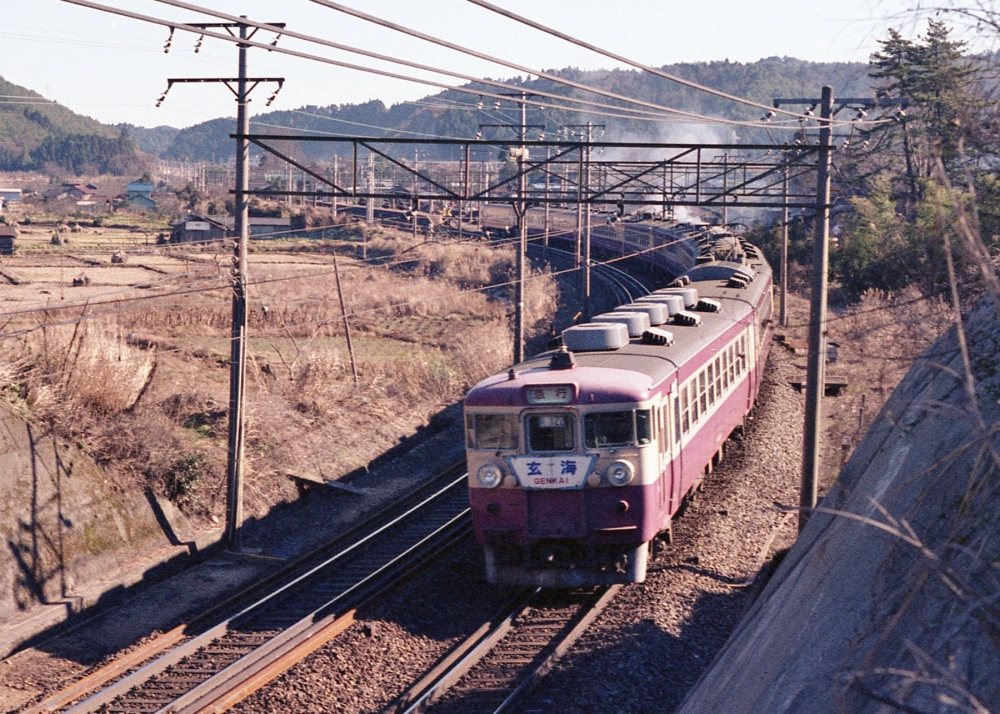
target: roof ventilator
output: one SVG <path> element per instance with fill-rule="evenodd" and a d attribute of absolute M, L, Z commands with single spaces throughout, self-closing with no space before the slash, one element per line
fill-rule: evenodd
<path fill-rule="evenodd" d="M 621 323 L 588 323 L 567 328 L 562 335 L 565 346 L 570 352 L 616 350 L 630 343 L 627 325 Z"/>
<path fill-rule="evenodd" d="M 700 326 L 701 322 L 701 316 L 688 311 L 681 311 L 674 315 L 674 320 L 676 324 L 684 326 Z"/>
<path fill-rule="evenodd" d="M 701 298 L 696 305 L 696 310 L 703 312 L 721 312 L 722 308 L 722 304 L 717 300 L 706 298 Z"/>
<path fill-rule="evenodd" d="M 728 280 L 727 287 L 744 289 L 749 285 L 749 281 L 746 276 L 739 274 L 733 274 Z"/>
<path fill-rule="evenodd" d="M 663 346 L 671 346 L 674 342 L 674 337 L 672 332 L 654 327 L 652 327 L 643 332 L 641 340 L 643 344 Z"/>
<path fill-rule="evenodd" d="M 592 323 L 617 323 L 624 324 L 627 328 L 629 337 L 639 337 L 646 328 L 650 327 L 651 323 L 649 316 L 646 312 L 613 312 L 597 315 L 590 319 Z"/>

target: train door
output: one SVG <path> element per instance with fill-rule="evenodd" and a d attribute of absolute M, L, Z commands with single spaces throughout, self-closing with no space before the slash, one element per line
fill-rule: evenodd
<path fill-rule="evenodd" d="M 667 418 L 670 434 L 670 454 L 668 470 L 670 487 L 668 513 L 672 515 L 679 507 L 681 495 L 681 479 L 683 471 L 683 450 L 680 445 L 682 436 L 680 399 L 678 395 L 678 386 L 675 382 L 673 393 L 668 397 L 665 406 L 669 407 Z"/>
<path fill-rule="evenodd" d="M 670 468 L 671 437 L 668 404 L 669 406 L 669 395 L 655 408 L 656 418 L 657 446 L 658 451 L 657 472 L 659 510 L 661 514 L 669 513 L 668 509 L 671 489 Z"/>

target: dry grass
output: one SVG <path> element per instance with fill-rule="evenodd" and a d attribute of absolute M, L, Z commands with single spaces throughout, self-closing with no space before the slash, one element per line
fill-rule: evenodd
<path fill-rule="evenodd" d="M 377 257 L 377 266 L 358 261 L 355 244 L 329 241 L 298 244 L 316 249 L 307 261 L 305 251 L 289 256 L 270 250 L 251 256 L 250 328 L 247 417 L 247 516 L 261 516 L 279 501 L 296 497 L 286 472 L 306 472 L 334 478 L 362 466 L 415 431 L 445 406 L 454 403 L 478 380 L 507 366 L 512 350 L 510 326 L 513 252 L 471 244 L 420 244 L 407 235 L 378 231 L 369 236 L 369 256 Z M 194 517 L 218 520 L 223 509 L 228 393 L 228 342 L 231 300 L 224 290 L 138 304 L 125 303 L 113 314 L 72 323 L 82 310 L 54 309 L 45 316 L 17 318 L 0 329 L 12 331 L 49 324 L 17 339 L 7 338 L 0 359 L 0 391 L 30 418 L 89 450 L 123 490 L 152 486 Z M 528 289 L 529 324 L 541 331 L 549 325 L 557 302 L 554 278 L 534 275 Z M 352 376 L 331 254 L 338 254 L 342 291 L 357 354 L 358 384 Z"/>
<path fill-rule="evenodd" d="M 60 325 L 44 327 L 9 345 L 3 362 L 8 381 L 19 381 L 21 394 L 34 416 L 50 423 L 64 421 L 65 412 L 75 415 L 86 412 L 101 418 L 133 407 L 149 378 L 154 364 L 152 356 L 135 349 L 128 344 L 121 328 L 109 318 L 80 321 L 74 325 Z"/>

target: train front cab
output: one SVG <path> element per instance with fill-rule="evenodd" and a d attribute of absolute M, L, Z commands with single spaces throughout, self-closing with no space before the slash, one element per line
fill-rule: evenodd
<path fill-rule="evenodd" d="M 471 508 L 476 537 L 484 549 L 488 582 L 510 585 L 553 587 L 574 587 L 625 582 L 642 582 L 645 577 L 649 543 L 660 529 L 669 495 L 659 492 L 664 482 L 657 477 L 660 459 L 654 433 L 653 413 L 648 404 L 632 403 L 527 407 L 503 410 L 466 407 L 466 419 Z"/>

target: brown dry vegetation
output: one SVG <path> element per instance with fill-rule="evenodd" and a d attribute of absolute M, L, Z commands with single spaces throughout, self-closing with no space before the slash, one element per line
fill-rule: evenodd
<path fill-rule="evenodd" d="M 827 379 L 846 378 L 849 387 L 838 396 L 824 399 L 824 438 L 821 479 L 824 490 L 830 486 L 862 437 L 894 390 L 918 357 L 953 323 L 953 310 L 941 297 L 923 297 L 914 288 L 893 296 L 874 290 L 866 292 L 857 303 L 830 311 L 828 321 L 829 340 L 838 344 L 837 360 L 826 365 Z M 805 339 L 807 335 L 809 307 L 808 299 L 801 294 L 791 294 L 789 302 L 789 328 L 777 330 L 791 338 Z M 801 356 L 795 363 L 804 379 L 807 359 Z"/>
<path fill-rule="evenodd" d="M 250 263 L 250 332 L 247 389 L 247 515 L 257 516 L 296 493 L 285 473 L 337 478 L 358 468 L 414 432 L 444 407 L 459 400 L 470 385 L 509 364 L 512 346 L 508 320 L 513 251 L 479 244 L 419 244 L 408 235 L 379 230 L 366 234 L 371 265 L 357 260 L 357 245 L 338 241 L 311 241 L 255 247 Z M 228 401 L 230 299 L 223 289 L 135 304 L 124 300 L 112 316 L 79 307 L 17 317 L 3 328 L 9 333 L 35 327 L 32 332 L 5 339 L 0 358 L 0 382 L 5 398 L 33 421 L 89 450 L 111 472 L 118 489 L 152 486 L 194 517 L 216 521 L 223 507 Z M 557 289 L 553 277 L 535 274 L 529 284 L 528 323 L 541 332 L 551 324 Z M 357 361 L 358 383 L 354 383 L 334 274 L 335 253 Z M 175 256 L 175 273 L 188 272 L 187 261 Z M 203 255 L 190 257 L 193 262 L 216 262 Z"/>

